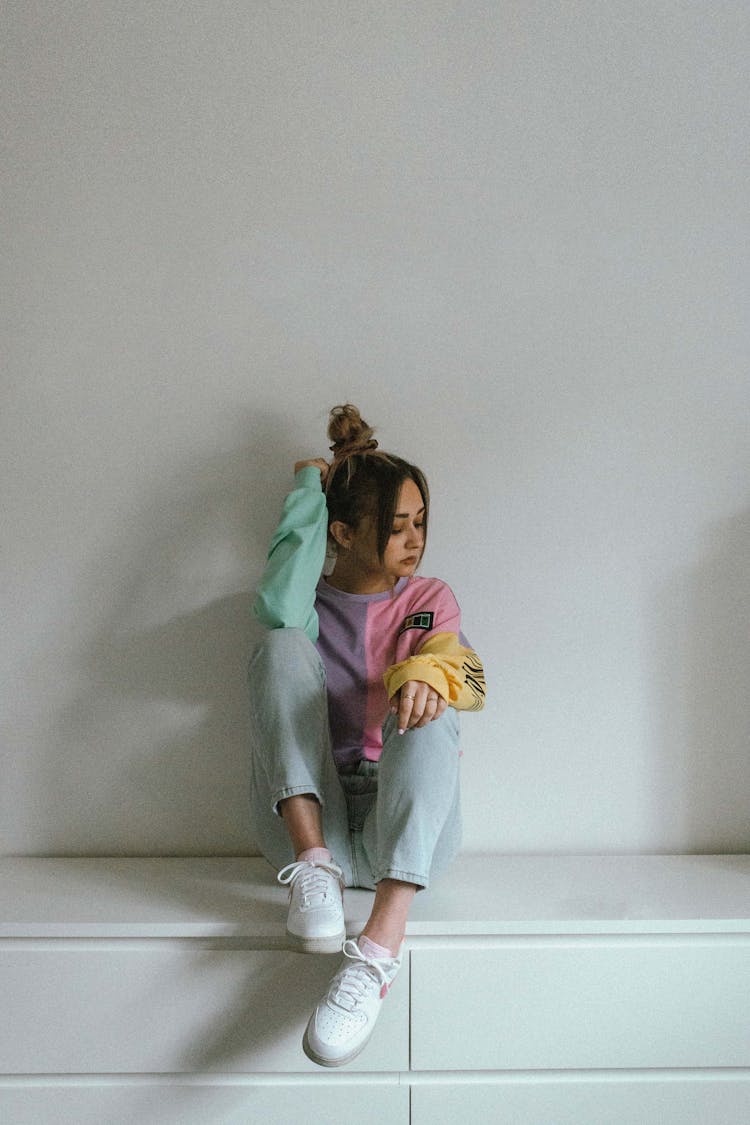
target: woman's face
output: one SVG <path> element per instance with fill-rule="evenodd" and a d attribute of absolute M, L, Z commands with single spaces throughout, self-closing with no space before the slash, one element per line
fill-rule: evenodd
<path fill-rule="evenodd" d="M 420 560 L 424 547 L 424 503 L 420 490 L 414 481 L 407 477 L 399 491 L 392 531 L 386 546 L 382 563 L 377 554 L 377 534 L 375 520 L 366 516 L 353 536 L 352 554 L 358 568 L 369 574 L 381 573 L 388 589 L 401 578 L 412 575 Z"/>

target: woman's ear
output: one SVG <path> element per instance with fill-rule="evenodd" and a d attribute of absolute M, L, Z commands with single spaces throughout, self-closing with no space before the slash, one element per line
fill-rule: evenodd
<path fill-rule="evenodd" d="M 333 521 L 329 527 L 329 533 L 339 548 L 350 549 L 352 545 L 354 536 L 352 528 L 347 524 L 342 521 Z"/>

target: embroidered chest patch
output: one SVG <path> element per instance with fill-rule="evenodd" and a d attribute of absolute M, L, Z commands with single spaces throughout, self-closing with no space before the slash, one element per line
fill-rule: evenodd
<path fill-rule="evenodd" d="M 434 616 L 433 612 L 428 611 L 412 614 L 406 617 L 402 626 L 399 631 L 399 635 L 404 632 L 413 629 L 428 631 L 433 628 Z"/>

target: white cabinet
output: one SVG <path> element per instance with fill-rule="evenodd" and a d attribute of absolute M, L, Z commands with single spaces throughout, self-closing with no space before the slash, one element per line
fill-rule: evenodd
<path fill-rule="evenodd" d="M 262 859 L 0 860 L 0 1122 L 17 1125 L 284 1125 L 301 1119 L 307 1125 L 451 1125 L 486 1121 L 496 1125 L 747 1125 L 750 1120 L 750 856 L 535 857 L 464 856 L 431 891 L 417 896 L 409 923 L 408 954 L 366 1051 L 346 1067 L 328 1071 L 309 1063 L 300 1046 L 304 1027 L 339 958 L 305 956 L 285 949 L 285 897 Z M 347 930 L 355 936 L 369 913 L 371 894 L 352 890 L 346 894 Z"/>
<path fill-rule="evenodd" d="M 412 1125 L 454 1125 L 458 1122 L 498 1125 L 746 1125 L 750 1119 L 750 1077 L 733 1075 L 676 1074 L 667 1078 L 645 1072 L 636 1075 L 626 1072 L 622 1075 L 555 1076 L 509 1077 L 499 1081 L 445 1082 L 415 1085 L 412 1090 Z"/>
<path fill-rule="evenodd" d="M 102 948 L 99 941 L 67 949 L 64 941 L 56 947 L 4 950 L 0 959 L 0 995 L 3 999 L 0 1026 L 0 1074 L 74 1074 L 311 1072 L 318 1075 L 321 1069 L 307 1059 L 300 1046 L 309 1015 L 338 965 L 338 959 L 279 951 L 183 947 L 177 942 L 154 949 L 139 941 L 135 948 Z M 398 1072 L 408 1070 L 408 983 L 396 980 L 368 1050 L 358 1062 L 357 1071 Z"/>
<path fill-rule="evenodd" d="M 750 939 L 738 937 L 675 936 L 499 939 L 489 946 L 419 949 L 412 952 L 411 1064 L 416 1071 L 547 1070 L 750 1067 Z"/>
<path fill-rule="evenodd" d="M 274 1084 L 244 1083 L 213 1085 L 205 1079 L 195 1078 L 188 1083 L 151 1080 L 131 1085 L 115 1079 L 93 1083 L 37 1086 L 19 1084 L 14 1087 L 0 1085 L 0 1120 L 6 1125 L 257 1125 L 288 1125 L 297 1121 L 306 1125 L 351 1125 L 355 1121 L 364 1125 L 409 1125 L 409 1089 L 394 1079 L 369 1086 L 364 1078 L 356 1086 L 327 1079 L 301 1084 L 280 1081 Z"/>

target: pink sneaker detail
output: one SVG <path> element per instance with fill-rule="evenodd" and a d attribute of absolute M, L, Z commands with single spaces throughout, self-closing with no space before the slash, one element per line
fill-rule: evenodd
<path fill-rule="evenodd" d="M 353 940 L 347 940 L 343 945 L 344 961 L 330 983 L 328 991 L 311 1015 L 303 1040 L 303 1048 L 308 1057 L 321 1066 L 336 1067 L 353 1060 L 364 1047 L 373 1031 L 381 1005 L 401 964 L 403 947 L 396 958 L 391 955 L 385 960 L 364 955 L 364 950 Z"/>

